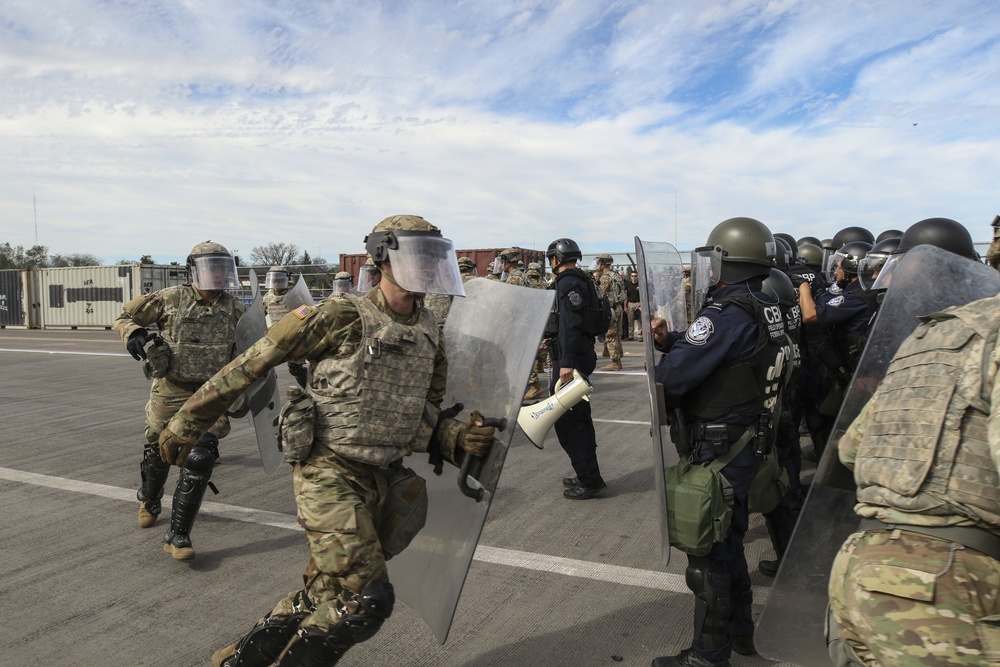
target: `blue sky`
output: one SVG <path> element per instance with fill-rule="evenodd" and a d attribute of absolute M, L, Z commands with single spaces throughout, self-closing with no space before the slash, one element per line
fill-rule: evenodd
<path fill-rule="evenodd" d="M 990 239 L 989 221 L 1000 211 L 1000 5 L 992 1 L 684 1 L 340 2 L 247 0 L 110 2 L 3 0 L 0 8 L 0 242 L 34 245 L 36 200 L 39 241 L 55 253 L 85 252 L 108 258 L 183 257 L 195 242 L 210 238 L 246 255 L 253 246 L 280 240 L 331 259 L 363 250 L 362 237 L 380 218 L 397 213 L 421 213 L 463 249 L 516 245 L 543 249 L 554 237 L 571 236 L 588 251 L 631 249 L 633 236 L 694 248 L 720 220 L 741 215 L 756 217 L 776 231 L 827 238 L 843 227 L 862 224 L 876 233 L 937 215 L 958 219 L 980 240 Z"/>

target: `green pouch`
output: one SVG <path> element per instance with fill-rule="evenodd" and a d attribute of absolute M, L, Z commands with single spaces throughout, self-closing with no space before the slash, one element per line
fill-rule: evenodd
<path fill-rule="evenodd" d="M 288 394 L 288 400 L 282 407 L 276 419 L 278 445 L 280 450 L 284 452 L 285 460 L 291 463 L 305 461 L 309 456 L 313 447 L 315 411 L 313 402 L 309 394 L 296 387 L 289 387 Z"/>
<path fill-rule="evenodd" d="M 168 344 L 161 338 L 156 338 L 153 345 L 149 345 L 146 350 L 147 358 L 144 363 L 144 373 L 148 379 L 161 378 L 167 377 L 171 368 L 172 362 L 172 353 Z"/>
<path fill-rule="evenodd" d="M 761 466 L 750 487 L 748 504 L 750 512 L 765 514 L 774 510 L 789 488 L 787 471 L 779 464 L 775 450 L 772 446 L 770 453 L 764 455 Z"/>
<path fill-rule="evenodd" d="M 733 492 L 731 485 L 712 463 L 698 464 L 684 462 L 665 468 L 665 479 L 669 537 L 671 545 L 692 556 L 705 556 L 715 543 L 723 540 L 730 527 L 732 514 Z"/>
<path fill-rule="evenodd" d="M 427 513 L 428 497 L 424 478 L 406 467 L 401 467 L 388 479 L 388 488 L 376 522 L 376 529 L 386 560 L 402 552 L 425 525 Z"/>

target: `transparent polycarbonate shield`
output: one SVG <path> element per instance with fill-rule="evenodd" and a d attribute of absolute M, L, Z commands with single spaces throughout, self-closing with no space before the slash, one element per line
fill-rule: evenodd
<path fill-rule="evenodd" d="M 644 242 L 635 236 L 637 268 L 642 315 L 641 319 L 648 390 L 651 410 L 651 432 L 653 451 L 653 471 L 661 531 L 661 551 L 664 562 L 668 564 L 671 553 L 667 520 L 667 508 L 664 469 L 679 462 L 679 455 L 670 435 L 662 386 L 655 381 L 654 370 L 658 355 L 654 347 L 651 325 L 651 318 L 665 319 L 669 331 L 684 331 L 688 327 L 683 267 L 679 253 L 671 244 L 660 242 Z"/>
<path fill-rule="evenodd" d="M 894 271 L 893 283 L 887 292 L 828 441 L 795 530 L 757 627 L 755 642 L 760 653 L 768 658 L 802 665 L 829 664 L 824 636 L 830 567 L 845 539 L 859 527 L 859 517 L 852 511 L 856 500 L 853 474 L 839 462 L 838 445 L 845 432 L 871 398 L 886 373 L 890 361 L 904 340 L 918 325 L 917 317 L 1000 294 L 1000 273 L 990 267 L 933 246 L 922 245 L 914 248 L 903 255 Z"/>
<path fill-rule="evenodd" d="M 445 463 L 441 476 L 435 475 L 427 454 L 414 454 L 403 461 L 426 480 L 429 500 L 427 523 L 406 550 L 389 561 L 390 578 L 400 599 L 423 618 L 441 644 L 447 639 L 454 614 L 500 475 L 515 428 L 521 402 L 555 296 L 552 290 L 529 290 L 495 281 L 473 280 L 465 283 L 466 297 L 455 297 L 444 328 L 448 365 L 447 392 L 441 408 L 447 409 L 461 402 L 465 407 L 454 417 L 464 422 L 472 410 L 479 410 L 484 418 L 505 419 L 505 429 L 496 431 L 493 447 L 485 459 L 467 458 L 469 477 L 462 476 L 457 468 Z"/>

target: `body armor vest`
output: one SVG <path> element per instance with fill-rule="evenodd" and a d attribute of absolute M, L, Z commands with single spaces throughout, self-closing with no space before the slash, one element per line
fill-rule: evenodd
<path fill-rule="evenodd" d="M 281 294 L 276 294 L 273 290 L 266 293 L 262 300 L 262 304 L 264 307 L 266 318 L 266 323 L 268 327 L 272 326 L 289 312 L 286 302 L 287 290 Z"/>
<path fill-rule="evenodd" d="M 348 459 L 384 467 L 413 451 L 426 451 L 434 424 L 423 419 L 439 341 L 439 330 L 434 315 L 422 308 L 415 325 L 400 324 L 368 299 L 346 294 L 339 297 L 349 299 L 357 308 L 362 326 L 362 341 L 354 355 L 339 359 L 330 354 L 311 364 L 307 390 L 315 405 L 315 441 Z"/>
<path fill-rule="evenodd" d="M 735 295 L 716 302 L 707 307 L 721 310 L 731 304 L 741 307 L 755 319 L 758 332 L 757 346 L 748 358 L 719 366 L 701 383 L 682 398 L 682 409 L 688 420 L 714 421 L 725 415 L 734 414 L 749 418 L 774 409 L 782 383 L 786 352 L 788 341 L 781 312 L 777 305 L 763 303 L 749 295 Z"/>
<path fill-rule="evenodd" d="M 914 516 L 913 524 L 920 524 L 919 515 L 941 517 L 962 516 L 1000 535 L 1000 480 L 989 450 L 987 424 L 990 408 L 992 355 L 997 339 L 997 319 L 1000 314 L 1000 296 L 926 316 L 916 331 L 905 341 L 893 359 L 871 407 L 855 465 L 858 501 L 869 505 L 887 506 Z"/>
<path fill-rule="evenodd" d="M 239 315 L 236 298 L 226 292 L 222 292 L 210 303 L 198 299 L 194 288 L 185 284 L 180 291 L 180 299 L 175 311 L 169 314 L 169 322 L 161 334 L 169 345 L 172 355 L 170 369 L 166 375 L 167 380 L 188 385 L 204 383 L 232 360 L 235 349 L 235 332 Z"/>

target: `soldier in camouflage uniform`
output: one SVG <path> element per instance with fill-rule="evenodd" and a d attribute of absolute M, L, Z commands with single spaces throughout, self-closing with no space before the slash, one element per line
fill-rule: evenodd
<path fill-rule="evenodd" d="M 998 326 L 1000 319 L 1000 297 L 992 297 L 927 316 L 898 349 L 878 390 L 838 444 L 840 460 L 854 471 L 861 528 L 847 539 L 833 564 L 829 586 L 831 614 L 839 634 L 831 632 L 830 654 L 836 665 L 1000 665 L 1000 402 Z"/>
<path fill-rule="evenodd" d="M 256 378 L 289 359 L 310 360 L 306 394 L 295 427 L 281 433 L 287 452 L 305 445 L 295 458 L 293 475 L 299 523 L 305 528 L 310 554 L 302 589 L 289 594 L 243 638 L 215 653 L 214 667 L 332 665 L 355 643 L 370 638 L 390 615 L 395 599 L 375 521 L 386 494 L 388 478 L 401 469 L 404 456 L 433 448 L 454 465 L 460 465 L 467 455 L 484 456 L 493 442 L 493 427 L 484 427 L 477 411 L 465 423 L 438 416 L 445 391 L 447 364 L 442 332 L 432 313 L 418 304 L 420 293 L 464 294 L 451 242 L 423 218 L 403 214 L 384 219 L 366 238 L 366 248 L 382 274 L 381 282 L 363 297 L 347 294 L 330 297 L 314 307 L 299 307 L 266 332 L 265 336 L 201 387 L 164 430 L 159 443 L 165 459 L 182 463 L 193 443 Z"/>
<path fill-rule="evenodd" d="M 458 258 L 458 264 L 463 284 L 477 277 L 476 272 L 476 264 L 472 259 L 466 256 Z"/>
<path fill-rule="evenodd" d="M 367 294 L 380 280 L 380 273 L 369 256 L 364 264 L 359 269 L 359 274 L 357 286 L 355 292 L 360 295 Z"/>
<path fill-rule="evenodd" d="M 150 397 L 146 406 L 145 443 L 141 469 L 141 486 L 137 495 L 140 502 L 138 522 L 141 528 L 152 527 L 161 511 L 161 502 L 170 466 L 161 458 L 157 442 L 165 425 L 197 388 L 236 355 L 235 336 L 237 322 L 246 309 L 242 302 L 224 290 L 238 286 L 234 259 L 222 245 L 210 241 L 195 245 L 187 259 L 190 282 L 137 297 L 124 306 L 124 312 L 114 321 L 113 328 L 127 345 L 127 349 L 136 360 L 144 360 L 147 377 L 152 378 Z M 190 538 L 190 532 L 207 488 L 218 453 L 218 441 L 230 432 L 230 424 L 225 414 L 221 413 L 206 427 L 182 470 L 174 493 L 171 522 L 164 538 L 164 550 L 178 560 L 192 559 L 195 555 Z M 159 336 L 150 333 L 146 327 L 157 326 Z M 154 340 L 147 353 L 145 344 Z"/>
<path fill-rule="evenodd" d="M 989 265 L 995 269 L 1000 270 L 1000 214 L 994 218 L 991 224 L 993 231 L 993 238 L 986 255 L 986 260 Z"/>
<path fill-rule="evenodd" d="M 529 379 L 528 390 L 523 398 L 523 402 L 535 402 L 545 397 L 545 393 L 539 380 L 539 373 L 544 371 L 544 364 L 548 354 L 548 348 L 540 345 Z M 528 266 L 524 276 L 525 286 L 537 289 L 547 289 L 547 284 L 542 278 L 542 268 L 540 263 L 532 262 Z"/>
<path fill-rule="evenodd" d="M 289 311 L 285 304 L 286 294 L 290 285 L 290 273 L 285 266 L 272 266 L 265 275 L 265 287 L 268 291 L 261 300 L 264 309 L 266 326 L 269 327 L 283 317 Z"/>
<path fill-rule="evenodd" d="M 337 294 L 346 293 L 351 290 L 352 282 L 352 278 L 351 274 L 345 271 L 341 271 L 336 273 L 332 282 L 331 294 Z"/>
<path fill-rule="evenodd" d="M 504 282 L 517 286 L 528 287 L 528 279 L 525 271 L 522 267 L 522 256 L 520 250 L 513 248 L 507 248 L 501 252 L 499 256 L 503 264 L 503 270 L 507 276 Z"/>
<path fill-rule="evenodd" d="M 599 286 L 601 290 L 608 298 L 611 303 L 613 310 L 610 327 L 605 334 L 605 347 L 602 355 L 610 358 L 610 363 L 600 369 L 604 371 L 617 371 L 622 369 L 621 360 L 623 352 L 621 338 L 621 328 L 625 295 L 624 282 L 620 274 L 612 269 L 613 257 L 608 254 L 598 254 L 595 261 L 599 275 Z"/>

